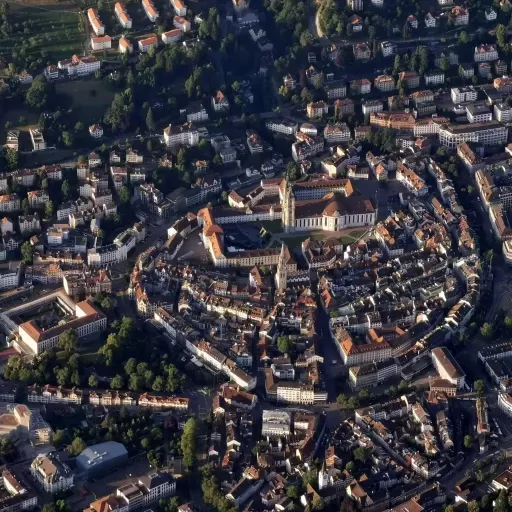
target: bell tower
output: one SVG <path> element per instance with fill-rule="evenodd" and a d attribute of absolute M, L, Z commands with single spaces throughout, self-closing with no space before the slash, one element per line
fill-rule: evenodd
<path fill-rule="evenodd" d="M 292 187 L 290 183 L 287 178 L 283 196 L 282 207 L 282 222 L 284 229 L 285 233 L 289 233 L 295 231 L 295 197 L 293 193 Z"/>
<path fill-rule="evenodd" d="M 283 241 L 279 258 L 275 280 L 276 287 L 277 291 L 281 290 L 286 290 L 287 286 L 287 276 L 288 272 L 287 267 L 287 250 L 285 245 Z"/>

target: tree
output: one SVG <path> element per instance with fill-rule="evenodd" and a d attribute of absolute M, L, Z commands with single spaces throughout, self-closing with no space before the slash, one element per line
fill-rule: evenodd
<path fill-rule="evenodd" d="M 29 241 L 22 243 L 21 249 L 22 259 L 23 263 L 28 264 L 32 264 L 33 257 L 34 251 L 34 247 Z"/>
<path fill-rule="evenodd" d="M 280 336 L 277 341 L 277 346 L 280 353 L 285 354 L 290 354 L 291 350 L 292 350 L 294 345 L 292 341 L 289 336 Z"/>
<path fill-rule="evenodd" d="M 78 437 L 75 437 L 72 442 L 70 446 L 68 447 L 68 451 L 71 456 L 77 456 L 84 451 L 87 447 L 86 443 L 84 442 L 82 438 Z"/>
<path fill-rule="evenodd" d="M 43 75 L 37 75 L 34 79 L 27 91 L 25 98 L 25 102 L 31 107 L 40 110 L 44 110 L 47 105 L 50 87 Z"/>
<path fill-rule="evenodd" d="M 471 435 L 466 435 L 463 440 L 464 447 L 468 449 L 471 448 L 471 447 L 473 443 L 473 439 Z"/>
<path fill-rule="evenodd" d="M 45 204 L 45 215 L 47 219 L 49 219 L 53 216 L 54 210 L 54 206 L 52 201 L 50 200 L 48 200 Z"/>
<path fill-rule="evenodd" d="M 442 71 L 445 72 L 449 69 L 449 62 L 447 58 L 443 56 L 440 60 L 440 62 L 439 66 Z"/>
<path fill-rule="evenodd" d="M 100 306 L 103 311 L 107 313 L 112 311 L 114 306 L 113 302 L 112 301 L 109 297 L 105 297 L 101 302 Z"/>
<path fill-rule="evenodd" d="M 299 490 L 296 486 L 291 486 L 289 487 L 288 487 L 286 492 L 288 497 L 292 499 L 299 499 L 300 495 Z"/>
<path fill-rule="evenodd" d="M 52 438 L 52 444 L 57 448 L 61 447 L 68 442 L 68 435 L 66 431 L 67 430 L 58 429 L 54 434 Z"/>
<path fill-rule="evenodd" d="M 509 502 L 509 499 L 505 490 L 501 490 L 496 500 L 495 505 L 493 511 L 496 512 L 510 512 L 512 509 Z"/>
<path fill-rule="evenodd" d="M 80 133 L 84 131 L 85 130 L 85 126 L 83 122 L 79 121 L 75 124 L 74 130 L 76 133 Z"/>
<path fill-rule="evenodd" d="M 71 192 L 70 187 L 68 180 L 64 180 L 61 187 L 61 192 L 65 200 L 69 200 L 71 196 Z"/>
<path fill-rule="evenodd" d="M 480 380 L 475 381 L 474 386 L 474 390 L 477 394 L 479 398 L 483 397 L 485 393 L 485 383 L 482 379 L 478 379 Z"/>
<path fill-rule="evenodd" d="M 185 424 L 182 435 L 180 444 L 183 455 L 183 461 L 186 466 L 191 467 L 195 465 L 196 459 L 196 441 L 198 433 L 198 429 L 197 420 L 193 417 L 189 418 Z"/>
<path fill-rule="evenodd" d="M 146 126 L 149 132 L 154 133 L 156 129 L 156 124 L 155 124 L 153 112 L 151 108 L 149 108 L 147 112 L 146 119 Z"/>
<path fill-rule="evenodd" d="M 480 511 L 480 507 L 477 501 L 476 500 L 472 500 L 467 504 L 468 512 L 478 512 Z"/>
<path fill-rule="evenodd" d="M 467 44 L 470 40 L 470 38 L 467 32 L 465 31 L 461 31 L 459 34 L 459 43 L 462 44 Z"/>
<path fill-rule="evenodd" d="M 112 378 L 110 385 L 110 388 L 113 389 L 119 389 L 123 388 L 124 384 L 124 380 L 122 376 L 119 374 Z"/>
<path fill-rule="evenodd" d="M 165 386 L 164 380 L 162 376 L 157 376 L 153 382 L 152 387 L 153 391 L 160 392 L 164 390 L 164 386 Z"/>
<path fill-rule="evenodd" d="M 306 30 L 301 33 L 300 38 L 300 43 L 302 47 L 307 47 L 313 44 L 314 40 L 313 36 L 309 30 Z"/>
<path fill-rule="evenodd" d="M 290 181 L 294 181 L 298 179 L 300 177 L 301 173 L 299 164 L 295 162 L 291 162 L 287 164 L 286 172 L 286 176 Z"/>
<path fill-rule="evenodd" d="M 363 447 L 358 447 L 353 452 L 354 458 L 357 462 L 358 461 L 365 463 L 370 453 L 370 449 Z"/>
<path fill-rule="evenodd" d="M 143 390 L 144 385 L 144 381 L 142 376 L 136 374 L 132 374 L 129 379 L 128 388 L 133 391 L 139 392 Z"/>
<path fill-rule="evenodd" d="M 73 145 L 74 141 L 74 137 L 73 137 L 72 133 L 71 133 L 67 131 L 63 131 L 62 134 L 62 140 L 65 146 L 69 147 Z"/>
<path fill-rule="evenodd" d="M 123 186 L 119 191 L 119 200 L 122 204 L 126 204 L 130 202 L 131 196 L 129 188 L 127 186 Z"/>
<path fill-rule="evenodd" d="M 89 387 L 92 388 L 96 388 L 98 385 L 98 379 L 96 375 L 95 374 L 91 374 L 89 377 L 88 382 Z"/>
<path fill-rule="evenodd" d="M 350 461 L 346 464 L 345 469 L 351 474 L 352 474 L 355 468 L 355 465 L 353 461 Z"/>
<path fill-rule="evenodd" d="M 325 508 L 325 503 L 322 497 L 315 493 L 312 502 L 312 509 L 317 511 L 322 510 Z"/>
<path fill-rule="evenodd" d="M 310 103 L 312 100 L 312 95 L 308 88 L 304 87 L 301 92 L 301 99 L 306 103 Z"/>
<path fill-rule="evenodd" d="M 481 335 L 485 338 L 489 339 L 493 336 L 494 332 L 494 329 L 493 324 L 486 322 L 481 326 L 480 331 Z"/>
<path fill-rule="evenodd" d="M 6 165 L 8 169 L 13 170 L 17 169 L 19 165 L 19 155 L 18 151 L 14 150 L 15 149 L 8 148 L 5 153 L 5 159 Z"/>
<path fill-rule="evenodd" d="M 501 49 L 505 48 L 507 44 L 507 30 L 505 26 L 499 23 L 496 27 L 496 42 Z"/>
<path fill-rule="evenodd" d="M 0 456 L 6 458 L 10 462 L 18 456 L 18 450 L 11 440 L 4 438 L 0 441 Z"/>
<path fill-rule="evenodd" d="M 59 343 L 59 348 L 68 353 L 69 354 L 76 352 L 78 336 L 75 329 L 69 329 L 63 332 L 60 336 Z"/>
<path fill-rule="evenodd" d="M 396 55 L 394 59 L 393 74 L 397 76 L 401 69 L 401 59 L 400 55 Z"/>
<path fill-rule="evenodd" d="M 369 390 L 363 389 L 359 392 L 359 398 L 362 400 L 367 400 L 370 396 Z"/>

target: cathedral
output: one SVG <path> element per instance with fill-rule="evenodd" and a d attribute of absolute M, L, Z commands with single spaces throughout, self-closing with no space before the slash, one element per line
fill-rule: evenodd
<path fill-rule="evenodd" d="M 229 207 L 204 208 L 198 212 L 198 223 L 202 230 L 202 237 L 205 247 L 209 252 L 215 265 L 221 267 L 239 266 L 274 265 L 278 264 L 282 251 L 278 249 L 239 251 L 235 254 L 229 254 L 224 248 L 224 241 L 222 225 L 267 221 L 280 220 L 285 233 L 299 233 L 319 231 L 335 232 L 353 228 L 370 227 L 375 224 L 377 213 L 370 199 L 360 194 L 353 186 L 350 179 L 336 179 L 314 178 L 292 184 L 287 179 L 281 178 L 263 180 L 245 195 L 241 196 L 237 191 L 232 191 L 228 199 Z M 287 261 L 288 270 L 296 270 L 289 267 L 291 263 Z"/>

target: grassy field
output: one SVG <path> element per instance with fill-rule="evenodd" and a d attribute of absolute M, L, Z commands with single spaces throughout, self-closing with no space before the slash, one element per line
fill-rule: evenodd
<path fill-rule="evenodd" d="M 367 230 L 358 230 L 350 232 L 346 235 L 341 237 L 340 240 L 343 245 L 349 245 L 359 240 L 363 235 L 367 233 Z"/>
<path fill-rule="evenodd" d="M 75 53 L 83 53 L 84 33 L 81 28 L 79 15 L 76 8 L 69 4 L 60 5 L 33 6 L 10 4 L 10 10 L 8 16 L 8 20 L 13 32 L 6 38 L 0 38 L 0 55 L 10 60 L 15 49 L 19 52 L 23 49 L 26 56 L 41 56 L 42 63 L 51 62 L 70 57 Z"/>
<path fill-rule="evenodd" d="M 300 248 L 303 241 L 310 237 L 313 240 L 323 240 L 331 237 L 323 233 L 317 233 L 315 234 L 305 234 L 297 236 L 293 236 L 289 237 L 285 236 L 281 236 L 282 241 L 286 244 L 291 251 Z M 349 245 L 355 242 L 361 238 L 368 230 L 355 230 L 339 238 L 340 242 L 344 245 Z"/>
<path fill-rule="evenodd" d="M 114 93 L 106 88 L 104 83 L 91 78 L 56 84 L 56 93 L 60 96 L 65 96 L 69 100 L 65 102 L 73 111 L 73 116 L 87 125 L 101 121 L 104 115 L 106 110 L 110 105 L 114 97 Z"/>

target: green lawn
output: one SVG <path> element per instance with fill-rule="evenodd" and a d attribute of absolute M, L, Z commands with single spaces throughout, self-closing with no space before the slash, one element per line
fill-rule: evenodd
<path fill-rule="evenodd" d="M 23 50 L 25 57 L 40 57 L 39 68 L 47 62 L 55 63 L 59 60 L 70 57 L 75 53 L 83 53 L 84 34 L 80 24 L 80 15 L 76 12 L 69 12 L 58 10 L 59 6 L 47 6 L 43 8 L 16 5 L 10 4 L 11 8 L 8 17 L 8 21 L 12 28 L 12 33 L 6 38 L 0 38 L 0 55 L 11 61 L 14 49 L 20 61 L 20 54 Z"/>
<path fill-rule="evenodd" d="M 272 221 L 261 221 L 261 225 L 269 232 L 273 234 L 283 233 L 282 222 L 281 220 L 274 220 Z"/>
<path fill-rule="evenodd" d="M 351 232 L 346 235 L 340 237 L 340 242 L 344 245 L 348 245 L 352 244 L 357 241 L 363 236 L 367 233 L 368 230 L 357 230 Z"/>
<path fill-rule="evenodd" d="M 60 96 L 65 96 L 69 99 L 64 103 L 69 105 L 73 111 L 73 115 L 76 120 L 80 120 L 87 126 L 95 122 L 99 122 L 104 116 L 105 112 L 110 105 L 114 97 L 114 93 L 108 89 L 103 81 L 99 81 L 93 78 L 84 78 L 70 82 L 56 84 L 56 93 Z"/>

